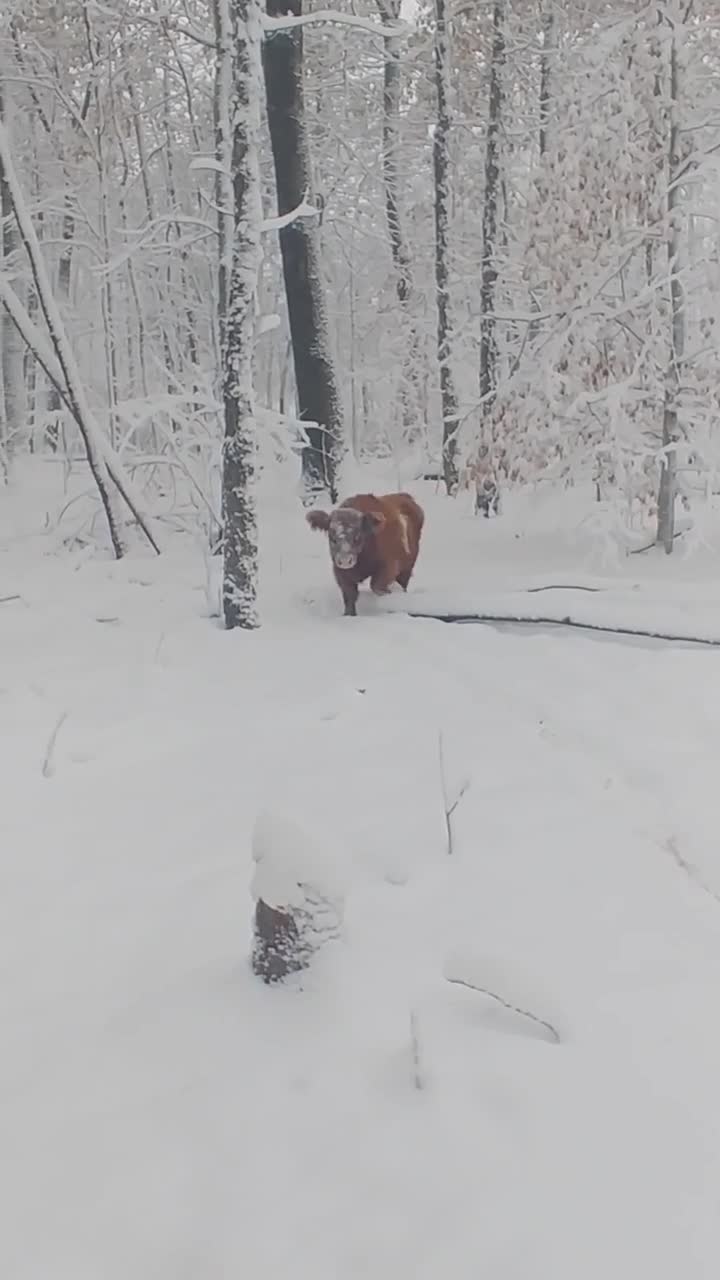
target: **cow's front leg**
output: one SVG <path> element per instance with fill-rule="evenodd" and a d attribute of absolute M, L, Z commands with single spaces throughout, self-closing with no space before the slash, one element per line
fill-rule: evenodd
<path fill-rule="evenodd" d="M 396 580 L 400 565 L 396 562 L 391 562 L 381 566 L 372 576 L 370 582 L 370 587 L 374 594 L 381 595 L 388 593 L 392 583 Z"/>
<path fill-rule="evenodd" d="M 336 573 L 335 576 L 343 597 L 344 607 L 344 616 L 356 616 L 357 612 L 358 584 L 351 579 Z"/>

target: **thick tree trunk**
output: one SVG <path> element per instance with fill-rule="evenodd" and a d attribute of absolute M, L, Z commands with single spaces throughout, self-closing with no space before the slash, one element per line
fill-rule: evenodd
<path fill-rule="evenodd" d="M 443 474 L 448 494 L 456 490 L 458 479 L 457 455 L 459 419 L 458 402 L 451 365 L 451 348 L 452 334 L 449 310 L 449 270 L 448 266 L 450 206 L 448 145 L 450 132 L 449 83 L 449 54 L 446 0 L 435 0 L 435 36 L 434 53 L 437 106 L 437 113 L 433 144 L 435 221 L 435 269 L 437 312 L 437 343 L 443 423 Z"/>
<path fill-rule="evenodd" d="M 492 409 L 497 383 L 497 344 L 494 314 L 498 273 L 496 259 L 499 208 L 501 193 L 500 168 L 500 137 L 503 104 L 502 79 L 505 57 L 505 0 L 495 0 L 493 8 L 492 41 L 484 174 L 483 235 L 480 299 L 481 324 L 480 333 L 480 392 L 483 418 Z"/>
<path fill-rule="evenodd" d="M 680 166 L 679 97 L 680 92 L 677 42 L 674 31 L 670 41 L 670 118 L 667 210 L 668 231 L 667 250 L 670 291 L 671 324 L 669 357 L 665 380 L 665 392 L 662 434 L 663 454 L 659 486 L 657 540 L 669 555 L 673 551 L 675 531 L 675 511 L 677 492 L 677 443 L 680 437 L 678 417 L 678 403 L 686 338 L 685 298 L 680 272 L 681 246 L 680 242 L 679 209 L 680 190 L 678 170 Z"/>
<path fill-rule="evenodd" d="M 257 286 L 261 255 L 260 241 L 262 217 L 259 156 L 260 108 L 262 89 L 262 0 L 216 0 L 221 41 L 219 55 L 221 86 L 218 96 L 218 127 L 221 140 L 220 163 L 230 158 L 229 172 L 225 163 L 221 179 L 222 211 L 232 208 L 232 231 L 224 246 L 225 312 L 223 319 L 223 397 L 225 428 L 223 452 L 223 611 L 226 628 L 252 628 L 258 626 L 257 601 L 258 555 L 256 495 L 255 491 L 257 438 L 253 388 L 253 352 Z"/>
<path fill-rule="evenodd" d="M 321 276 L 318 229 L 316 219 L 299 218 L 280 230 L 279 235 L 294 361 L 299 417 L 307 423 L 308 442 L 302 453 L 303 480 L 308 501 L 313 501 L 318 493 L 327 490 L 333 502 L 337 500 L 338 469 L 343 449 L 343 413 L 331 352 L 323 284 Z M 264 41 L 263 58 L 269 127 L 276 176 L 278 215 L 286 215 L 311 197 L 312 185 L 303 90 L 303 38 L 301 26 L 275 32 Z M 268 16 L 301 15 L 303 0 L 267 0 Z"/>

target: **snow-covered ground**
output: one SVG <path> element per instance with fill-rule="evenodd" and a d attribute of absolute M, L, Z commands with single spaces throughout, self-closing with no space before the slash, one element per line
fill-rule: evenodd
<path fill-rule="evenodd" d="M 9 1280 L 214 1280 L 260 1273 L 272 1280 L 498 1279 L 714 1278 L 720 1253 L 720 1031 L 720 810 L 717 781 L 720 728 L 720 650 L 599 639 L 578 631 L 504 630 L 407 618 L 405 607 L 548 611 L 720 638 L 719 561 L 709 524 L 696 554 L 598 562 L 572 520 L 560 532 L 542 503 L 486 522 L 418 487 L 429 521 L 416 581 L 407 599 L 363 600 L 362 617 L 342 619 L 323 539 L 306 529 L 297 505 L 269 503 L 264 516 L 263 630 L 227 635 L 209 615 L 204 562 L 189 542 L 176 538 L 165 556 L 120 562 L 56 553 L 57 532 L 39 532 L 38 494 L 25 486 L 0 498 L 0 599 L 0 654 L 0 962 L 0 1200 L 0 1276 Z M 344 938 L 325 949 L 301 983 L 268 990 L 249 973 L 253 825 L 262 812 L 288 818 L 335 855 L 348 880 Z M 524 595 L 523 587 L 572 583 L 602 589 Z M 444 812 L 455 800 L 450 853 Z"/>

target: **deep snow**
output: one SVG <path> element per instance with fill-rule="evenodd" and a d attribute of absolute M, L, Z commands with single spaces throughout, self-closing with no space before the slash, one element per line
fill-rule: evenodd
<path fill-rule="evenodd" d="M 417 579 L 407 599 L 363 600 L 363 617 L 342 619 L 323 540 L 304 528 L 299 508 L 285 500 L 264 505 L 264 629 L 252 635 L 224 634 L 207 614 L 205 564 L 190 543 L 177 538 L 160 561 L 143 556 L 121 563 L 54 553 L 58 534 L 38 532 L 37 494 L 22 482 L 16 495 L 0 495 L 0 594 L 22 597 L 0 605 L 0 954 L 4 976 L 0 994 L 0 1274 L 10 1280 L 217 1280 L 260 1271 L 272 1280 L 349 1278 L 606 1280 L 607 1276 L 710 1280 L 720 1255 L 720 1123 L 715 1102 L 720 1061 L 720 870 L 717 756 L 720 722 L 720 651 L 594 640 L 578 632 L 513 632 L 412 620 L 396 612 L 412 604 L 526 602 L 522 587 L 572 581 L 604 588 L 595 595 L 558 592 L 557 610 L 720 632 L 717 560 L 711 541 L 692 558 L 634 557 L 619 566 L 594 560 L 576 527 L 559 533 L 546 506 L 511 509 L 499 522 L 478 521 L 424 489 L 428 527 Z M 343 942 L 328 944 L 302 983 L 268 991 L 249 972 L 253 829 L 259 815 L 276 813 L 293 821 L 348 874 Z M 448 857 L 445 809 L 460 793 Z M 479 989 L 555 1028 L 522 1016 Z"/>

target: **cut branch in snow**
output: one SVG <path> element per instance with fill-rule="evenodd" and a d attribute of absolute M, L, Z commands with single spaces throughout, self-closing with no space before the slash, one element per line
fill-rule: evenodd
<path fill-rule="evenodd" d="M 510 1011 L 533 1022 L 547 1031 L 552 1042 L 556 1044 L 562 1043 L 559 1032 L 553 1024 L 531 1012 L 512 1003 L 496 993 L 486 988 L 459 977 L 446 976 L 446 980 L 452 985 L 458 985 L 486 996 Z"/>
<path fill-rule="evenodd" d="M 663 843 L 663 847 L 670 855 L 676 864 L 703 892 L 720 905 L 720 893 L 710 887 L 696 867 L 687 860 L 681 852 L 676 837 L 672 834 Z"/>
<path fill-rule="evenodd" d="M 410 1010 L 410 1036 L 413 1072 L 413 1081 L 416 1091 L 422 1091 L 425 1087 L 425 1081 L 422 1066 L 422 1058 L 418 1015 L 415 1009 Z"/>
<path fill-rule="evenodd" d="M 563 618 L 541 617 L 525 617 L 509 614 L 502 615 L 483 613 L 468 614 L 464 613 L 431 613 L 414 611 L 408 613 L 409 617 L 426 620 L 434 620 L 449 624 L 511 624 L 535 626 L 560 626 L 610 634 L 623 635 L 662 640 L 668 642 L 694 644 L 712 647 L 720 647 L 720 638 L 707 638 L 635 628 L 576 621 L 567 616 Z"/>
<path fill-rule="evenodd" d="M 52 777 L 55 771 L 54 758 L 55 747 L 60 730 L 67 718 L 69 713 L 65 710 L 58 719 L 50 735 L 45 754 L 42 767 L 42 776 L 46 778 Z"/>

